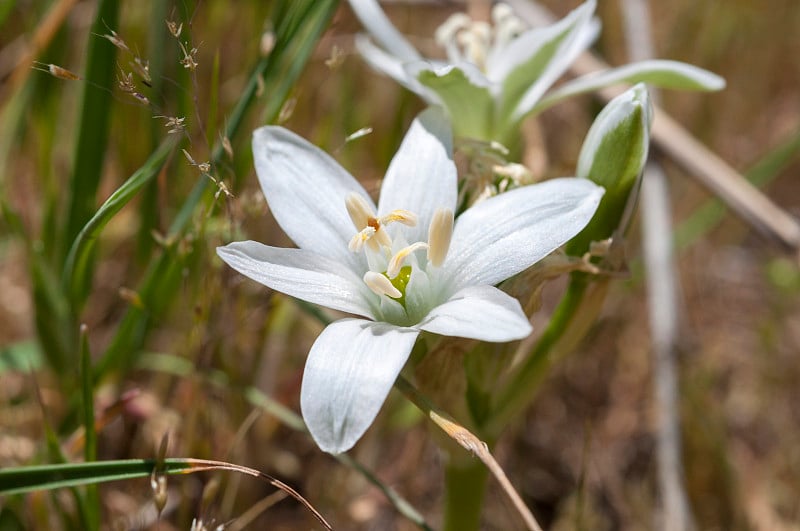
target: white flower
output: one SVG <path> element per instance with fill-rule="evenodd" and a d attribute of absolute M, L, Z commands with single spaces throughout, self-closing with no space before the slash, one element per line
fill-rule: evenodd
<path fill-rule="evenodd" d="M 424 59 L 392 25 L 375 0 L 348 0 L 354 12 L 380 47 L 363 34 L 356 37 L 356 48 L 373 68 L 390 76 L 431 103 L 443 105 L 450 114 L 457 135 L 507 143 L 518 133 L 517 126 L 522 119 L 570 96 L 621 82 L 649 82 L 663 87 L 702 90 L 718 90 L 724 86 L 724 80 L 710 72 L 679 62 L 658 60 L 641 62 L 581 77 L 566 83 L 545 97 L 547 90 L 593 42 L 599 33 L 599 24 L 593 17 L 597 0 L 589 0 L 553 25 L 530 29 L 503 3 L 496 4 L 492 11 L 492 24 L 472 20 L 463 13 L 453 15 L 436 32 L 436 40 L 445 50 L 447 61 Z"/>
<path fill-rule="evenodd" d="M 578 233 L 592 217 L 604 190 L 584 179 L 564 178 L 517 189 L 481 202 L 453 220 L 457 194 L 456 169 L 452 159 L 450 126 L 439 109 L 429 109 L 414 121 L 385 175 L 377 208 L 359 183 L 327 154 L 286 129 L 268 126 L 254 132 L 253 149 L 259 181 L 275 219 L 300 249 L 272 247 L 250 241 L 233 243 L 217 249 L 219 256 L 237 271 L 271 288 L 297 298 L 359 316 L 336 321 L 325 328 L 312 347 L 305 367 L 301 395 L 302 412 L 313 438 L 323 450 L 333 453 L 349 450 L 371 424 L 408 357 L 420 331 L 499 342 L 526 337 L 532 329 L 518 302 L 493 286 L 532 265 Z"/>

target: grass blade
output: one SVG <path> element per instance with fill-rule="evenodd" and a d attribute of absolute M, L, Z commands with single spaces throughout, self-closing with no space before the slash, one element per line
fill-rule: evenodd
<path fill-rule="evenodd" d="M 74 241 L 67 257 L 63 276 L 64 282 L 64 290 L 68 295 L 74 307 L 78 308 L 83 302 L 88 292 L 91 276 L 93 251 L 98 238 L 101 231 L 112 218 L 149 182 L 153 179 L 166 162 L 176 143 L 175 137 L 168 137 L 139 169 L 121 186 L 109 197 L 80 231 Z"/>
<path fill-rule="evenodd" d="M 97 437 L 95 429 L 94 398 L 91 365 L 91 355 L 88 342 L 86 325 L 82 325 L 80 331 L 80 352 L 81 356 L 80 367 L 82 388 L 84 429 L 85 437 L 84 458 L 87 463 L 96 460 L 97 446 Z M 86 489 L 86 511 L 87 527 L 90 531 L 99 530 L 100 520 L 100 502 L 96 485 L 88 485 Z"/>
<path fill-rule="evenodd" d="M 157 460 L 130 459 L 132 460 L 105 461 L 82 463 L 65 463 L 8 468 L 0 470 L 0 495 L 10 495 L 42 490 L 70 487 L 150 476 L 157 464 Z M 191 465 L 182 460 L 166 459 L 164 463 L 164 472 L 168 474 L 180 472 L 189 469 Z"/>
<path fill-rule="evenodd" d="M 81 107 L 77 140 L 70 183 L 68 187 L 70 194 L 68 201 L 67 214 L 61 241 L 66 244 L 74 239 L 95 210 L 96 193 L 100 180 L 110 125 L 111 92 L 102 87 L 111 87 L 115 69 L 115 47 L 100 36 L 107 32 L 107 28 L 116 26 L 120 2 L 116 0 L 100 0 L 92 27 L 87 52 L 87 61 Z"/>

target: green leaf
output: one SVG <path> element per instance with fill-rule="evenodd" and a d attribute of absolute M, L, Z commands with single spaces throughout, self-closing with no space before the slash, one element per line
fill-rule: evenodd
<path fill-rule="evenodd" d="M 681 90 L 704 91 L 715 91 L 723 89 L 725 85 L 724 79 L 709 71 L 681 62 L 666 60 L 648 60 L 582 76 L 564 84 L 558 89 L 552 92 L 537 104 L 533 112 L 539 112 L 567 98 L 580 94 L 594 91 L 604 87 L 622 83 L 648 83 L 661 88 Z"/>
<path fill-rule="evenodd" d="M 84 458 L 86 462 L 95 461 L 97 452 L 97 435 L 95 429 L 94 400 L 94 392 L 91 363 L 91 354 L 89 349 L 86 326 L 82 324 L 80 332 L 80 351 L 81 357 L 80 364 L 84 428 Z M 100 529 L 100 502 L 96 485 L 88 485 L 86 489 L 86 494 L 85 498 L 87 527 L 90 531 Z"/>
<path fill-rule="evenodd" d="M 492 124 L 493 117 L 494 101 L 488 89 L 474 84 L 463 71 L 457 68 L 451 68 L 442 74 L 429 70 L 420 71 L 417 77 L 418 81 L 435 92 L 441 99 L 450 116 L 455 136 L 485 140 L 491 140 L 493 135 Z"/>
<path fill-rule="evenodd" d="M 69 296 L 75 308 L 79 307 L 84 301 L 90 287 L 93 252 L 100 233 L 106 225 L 142 188 L 146 184 L 154 178 L 166 161 L 176 143 L 176 137 L 170 136 L 162 142 L 161 146 L 155 151 L 140 169 L 136 171 L 132 176 L 109 197 L 80 231 L 73 244 L 67 257 L 63 278 L 65 291 Z"/>
<path fill-rule="evenodd" d="M 578 163 L 577 176 L 588 179 L 604 187 L 606 191 L 594 216 L 587 227 L 568 243 L 566 249 L 568 254 L 581 255 L 589 250 L 590 242 L 609 238 L 620 224 L 631 192 L 646 162 L 649 145 L 649 133 L 651 118 L 651 108 L 648 94 L 644 85 L 639 84 L 614 99 L 601 111 L 589 131 L 583 145 Z"/>

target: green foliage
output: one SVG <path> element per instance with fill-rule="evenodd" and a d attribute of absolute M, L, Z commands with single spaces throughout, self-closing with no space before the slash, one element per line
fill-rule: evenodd
<path fill-rule="evenodd" d="M 104 202 L 75 238 L 66 260 L 63 277 L 65 291 L 75 309 L 80 309 L 91 289 L 91 279 L 93 268 L 95 247 L 102 230 L 114 216 L 138 194 L 140 190 L 156 176 L 172 153 L 176 143 L 175 137 L 168 137 L 153 153 L 143 166 L 138 170 Z"/>
<path fill-rule="evenodd" d="M 468 81 L 464 72 L 458 69 L 452 69 L 441 76 L 431 71 L 425 71 L 419 74 L 418 81 L 433 91 L 440 97 L 448 111 L 452 121 L 454 130 L 464 137 L 486 140 L 492 140 L 494 112 L 494 102 L 488 88 L 475 86 Z"/>

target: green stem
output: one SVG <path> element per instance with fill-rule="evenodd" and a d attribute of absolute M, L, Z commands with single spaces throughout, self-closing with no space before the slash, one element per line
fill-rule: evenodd
<path fill-rule="evenodd" d="M 572 350 L 587 332 L 602 307 L 609 283 L 608 279 L 593 279 L 583 273 L 573 273 L 567 291 L 559 303 L 546 329 L 535 347 L 511 380 L 499 394 L 489 420 L 482 431 L 496 437 L 511 418 L 525 407 L 533 399 L 541 381 L 554 361 Z"/>
<path fill-rule="evenodd" d="M 488 476 L 488 469 L 481 461 L 471 456 L 465 458 L 463 448 L 453 450 L 463 455 L 449 455 L 450 459 L 445 468 L 445 495 L 442 531 L 471 531 L 480 529 L 480 519 Z"/>

